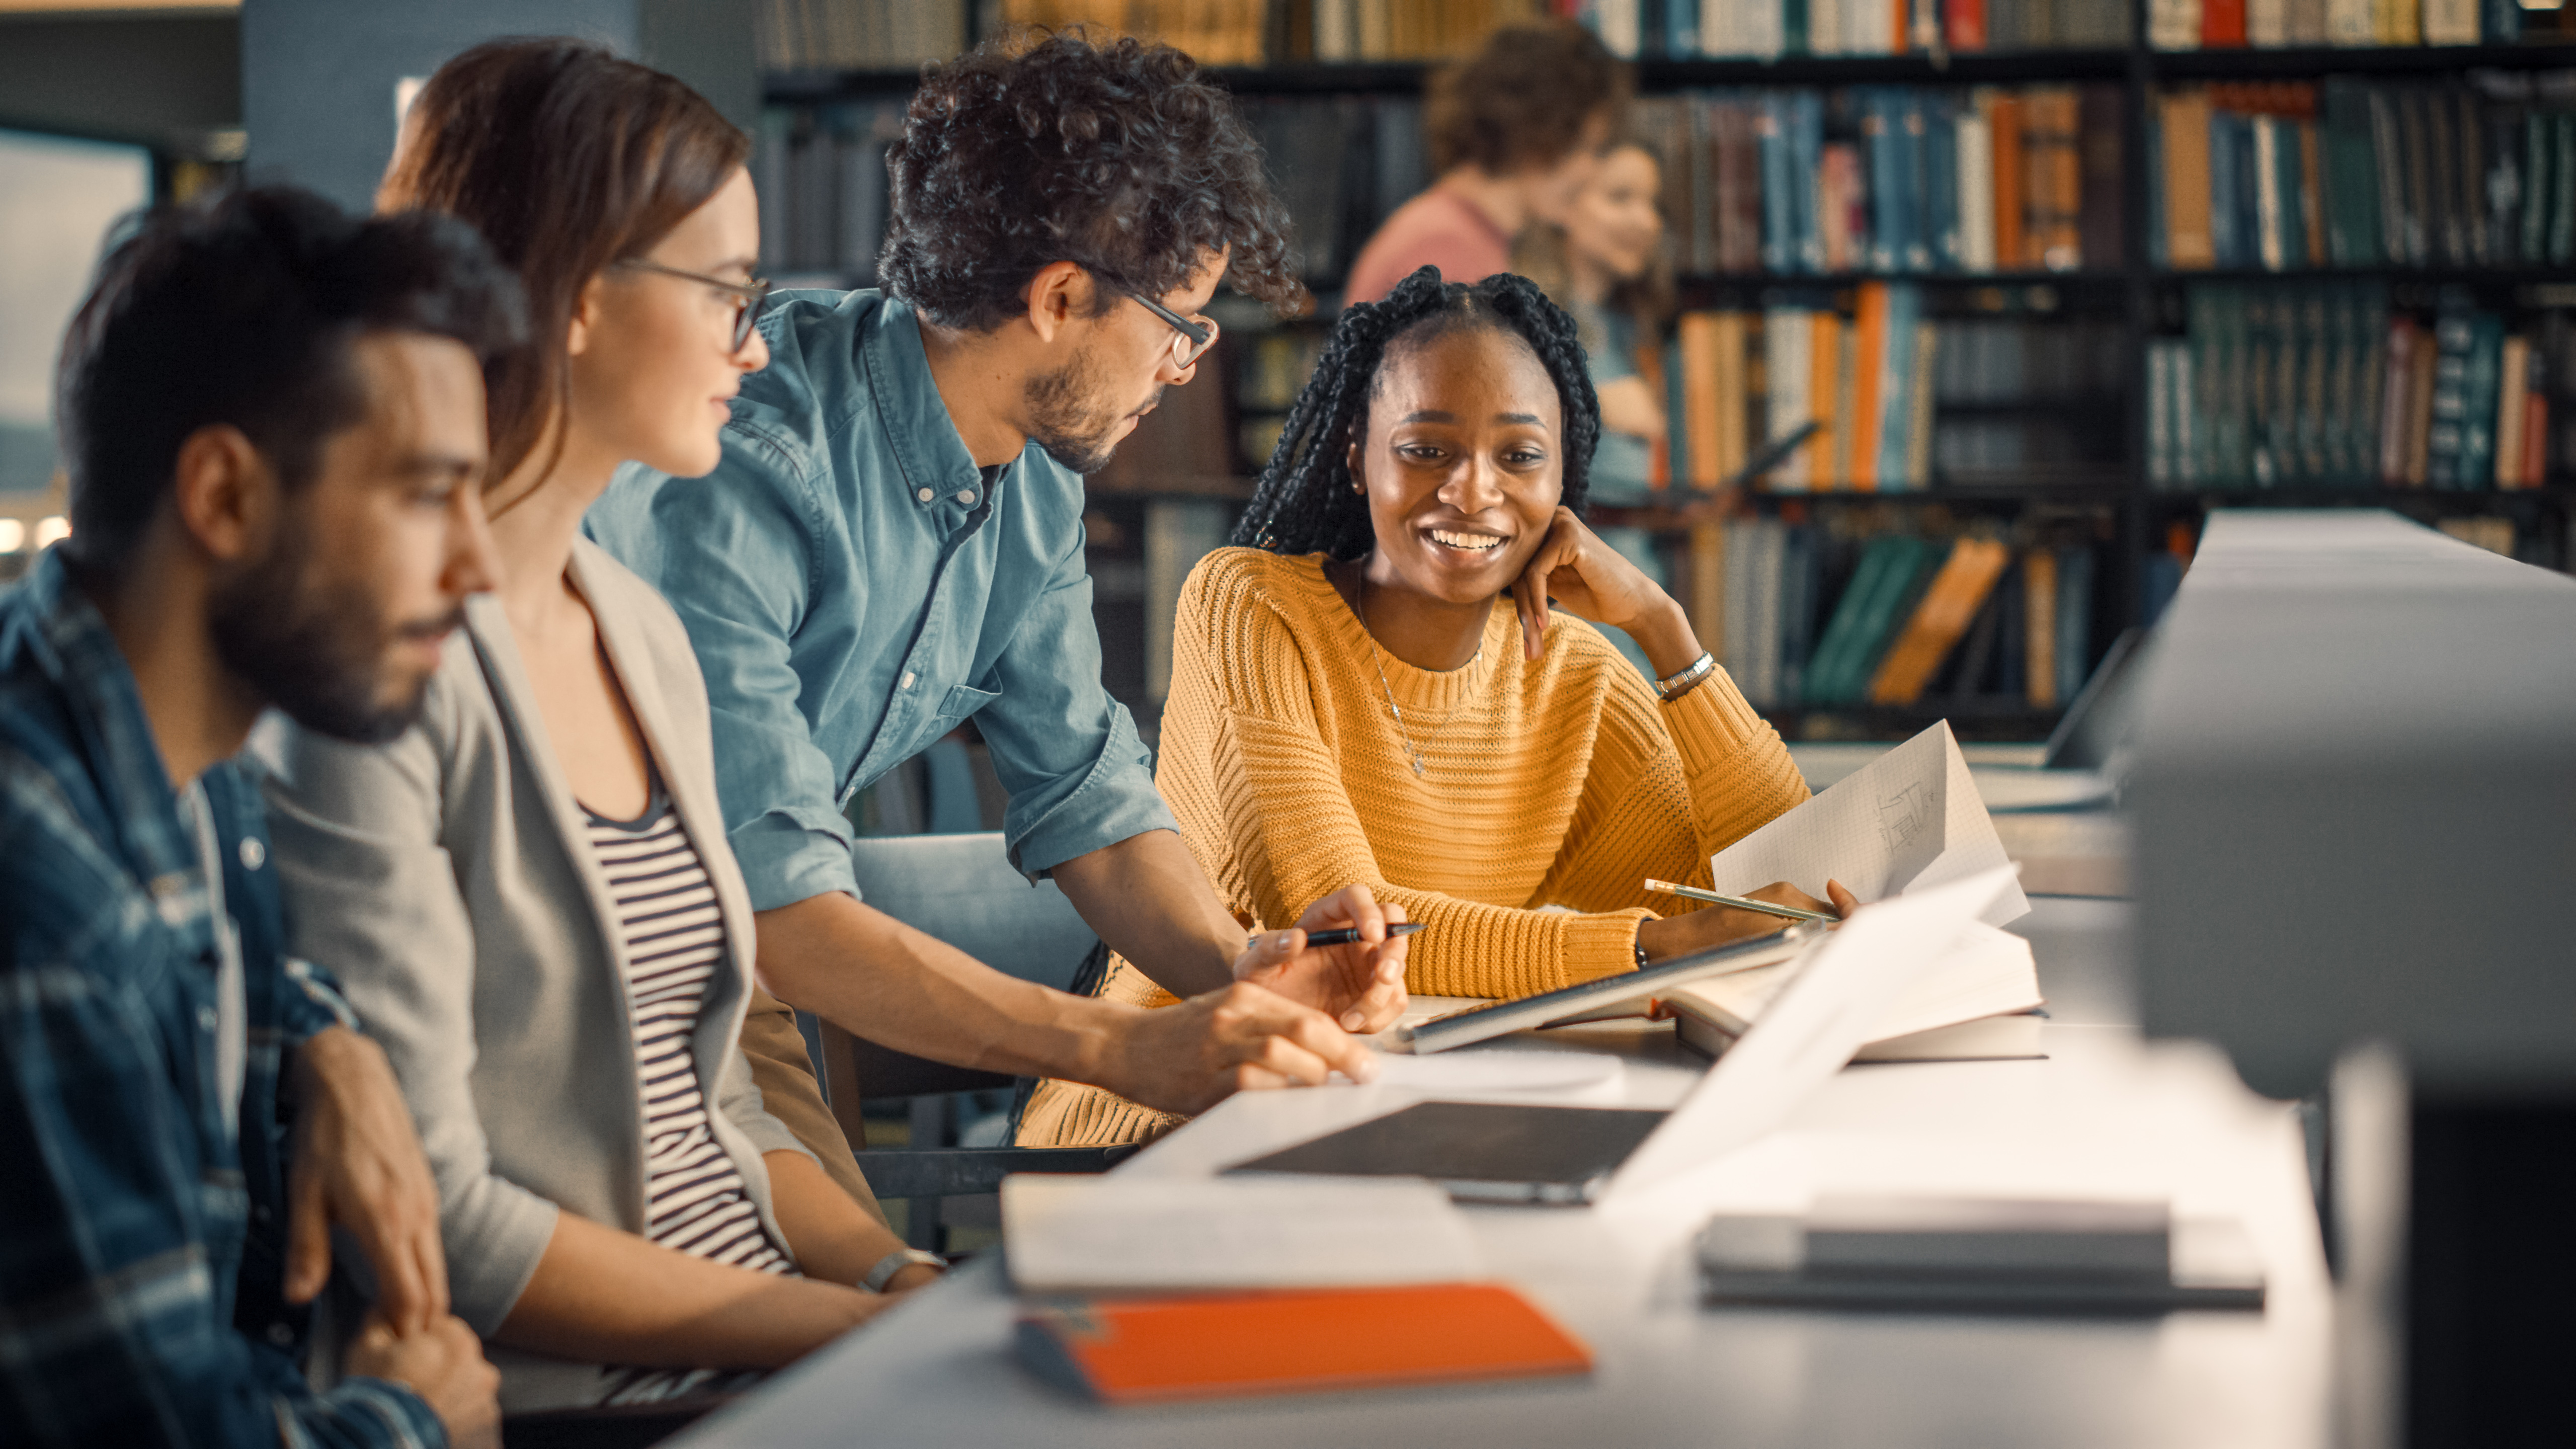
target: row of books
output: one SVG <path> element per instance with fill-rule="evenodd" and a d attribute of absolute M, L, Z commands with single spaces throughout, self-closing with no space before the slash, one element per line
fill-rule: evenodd
<path fill-rule="evenodd" d="M 1685 312 L 1663 365 L 1671 430 L 1665 452 L 1668 482 L 1686 489 L 1711 490 L 1733 478 L 1765 442 L 1789 436 L 1813 420 L 1814 435 L 1757 481 L 1768 492 L 1915 491 L 1943 482 L 1992 486 L 2114 476 L 2121 448 L 2116 406 L 2106 411 L 2125 385 L 2116 324 L 2103 320 L 1932 317 L 1920 286 L 1872 281 L 1851 290 L 1849 311 L 1819 301 L 1748 311 Z"/>
<path fill-rule="evenodd" d="M 2149 475 L 2151 486 L 2345 486 L 2471 490 L 2537 488 L 2576 464 L 2576 313 L 2554 310 L 2516 323 L 2452 295 L 2429 316 L 2393 307 L 2383 283 L 2311 283 L 2291 286 L 2198 285 L 2188 294 L 2188 336 L 2151 343 L 2149 358 Z"/>
<path fill-rule="evenodd" d="M 872 286 L 888 212 L 887 146 L 901 135 L 905 102 L 894 101 L 767 109 L 754 138 L 753 175 L 760 204 L 764 268 L 781 280 L 829 279 L 841 285 Z"/>
<path fill-rule="evenodd" d="M 2122 263 L 2122 96 L 2116 85 L 2011 87 L 1872 87 L 1707 91 L 1640 101 L 1637 125 L 1666 157 L 1665 196 L 1677 267 L 1688 273 L 1973 272 L 2115 268 Z"/>
<path fill-rule="evenodd" d="M 756 52 L 764 72 L 785 72 L 896 68 L 949 57 L 965 48 L 968 36 L 968 0 L 761 0 L 751 14 Z"/>
<path fill-rule="evenodd" d="M 1769 58 L 1786 55 L 1870 55 L 2046 49 L 2116 49 L 2129 44 L 2129 8 L 2125 0 L 1564 0 L 1557 8 L 1593 28 L 1613 52 L 1632 58 Z"/>
<path fill-rule="evenodd" d="M 1969 532 L 1947 539 L 1768 518 L 1742 519 L 1728 526 L 1724 547 L 1723 661 L 1739 687 L 1758 708 L 1904 706 L 1935 700 L 2010 698 L 2044 710 L 2062 704 L 2079 691 L 2094 658 L 2092 636 L 2099 573 L 2092 544 L 2035 542 L 2020 546 L 1990 533 Z"/>
<path fill-rule="evenodd" d="M 2150 107 L 2151 255 L 2162 267 L 2295 270 L 2327 266 L 2562 267 L 2576 259 L 2576 72 L 2525 73 L 2473 72 L 2464 80 L 2432 83 L 2333 77 L 2323 82 L 2200 86 L 2157 95 Z"/>
<path fill-rule="evenodd" d="M 2149 44 L 2159 50 L 2244 47 L 2271 48 L 2311 46 L 2384 47 L 2506 44 L 2555 32 L 2560 24 L 2557 6 L 2528 11 L 2515 0 L 2148 0 Z"/>

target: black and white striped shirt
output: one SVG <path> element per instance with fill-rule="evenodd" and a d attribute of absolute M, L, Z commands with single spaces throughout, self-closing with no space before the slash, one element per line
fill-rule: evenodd
<path fill-rule="evenodd" d="M 611 821 L 587 810 L 590 844 L 609 885 L 628 959 L 628 988 L 643 1103 L 647 1170 L 647 1236 L 660 1245 L 715 1261 L 765 1272 L 793 1272 L 790 1261 L 769 1238 L 738 1169 L 711 1131 L 710 1104 L 693 1056 L 693 1039 L 710 985 L 725 962 L 725 937 L 717 901 L 701 857 L 656 777 L 645 814 L 634 821 Z M 619 1403 L 661 1398 L 703 1387 L 714 1375 L 690 1371 L 638 1371 L 611 1395 Z"/>

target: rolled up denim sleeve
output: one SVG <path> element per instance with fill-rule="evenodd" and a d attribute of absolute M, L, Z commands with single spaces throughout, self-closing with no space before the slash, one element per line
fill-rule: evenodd
<path fill-rule="evenodd" d="M 993 667 L 999 696 L 975 717 L 1010 800 L 1003 826 L 1012 863 L 1035 878 L 1066 861 L 1153 829 L 1178 830 L 1177 822 L 1153 784 L 1151 755 L 1138 736 L 1131 715 L 1102 688 L 1100 647 L 1092 607 L 1092 587 L 1078 532 L 1073 547 L 1057 563 L 1048 584 Z"/>
<path fill-rule="evenodd" d="M 792 640 L 806 613 L 815 565 L 808 533 L 820 525 L 811 472 L 800 451 L 767 434 L 736 426 L 725 430 L 722 462 L 706 479 L 680 480 L 644 473 L 621 479 L 617 487 L 650 489 L 649 504 L 589 515 L 592 535 L 659 589 L 683 621 L 700 664 L 709 696 L 718 786 L 728 834 L 756 912 L 836 891 L 858 895 L 849 857 L 853 832 L 838 806 L 836 773 L 800 704 L 806 690 L 792 660 Z"/>

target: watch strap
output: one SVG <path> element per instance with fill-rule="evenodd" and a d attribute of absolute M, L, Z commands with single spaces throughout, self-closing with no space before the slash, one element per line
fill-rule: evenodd
<path fill-rule="evenodd" d="M 909 1266 L 921 1265 L 944 1269 L 948 1266 L 947 1260 L 937 1254 L 914 1248 L 906 1247 L 888 1253 L 871 1268 L 862 1281 L 862 1286 L 872 1292 L 883 1293 L 891 1279 Z"/>

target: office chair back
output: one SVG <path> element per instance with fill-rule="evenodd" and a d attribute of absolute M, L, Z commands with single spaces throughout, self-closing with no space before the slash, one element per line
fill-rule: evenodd
<path fill-rule="evenodd" d="M 1007 974 L 1059 989 L 1071 989 L 1098 940 L 1051 879 L 1031 883 L 1009 864 L 1000 832 L 967 834 L 872 837 L 856 841 L 851 854 L 857 886 L 865 903 Z M 859 1102 L 1014 1086 L 1014 1077 L 926 1060 L 856 1037 L 825 1024 L 821 1032 L 828 1099 L 855 1149 L 866 1144 Z"/>

